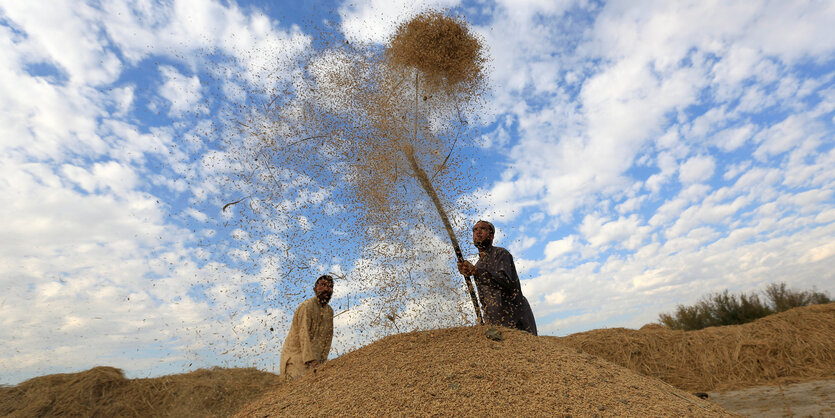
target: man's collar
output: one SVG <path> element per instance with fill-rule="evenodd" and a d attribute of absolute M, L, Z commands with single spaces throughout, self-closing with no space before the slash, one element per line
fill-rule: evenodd
<path fill-rule="evenodd" d="M 487 255 L 491 253 L 494 247 L 492 244 L 483 249 L 479 249 L 479 257 L 482 257 L 482 254 Z"/>

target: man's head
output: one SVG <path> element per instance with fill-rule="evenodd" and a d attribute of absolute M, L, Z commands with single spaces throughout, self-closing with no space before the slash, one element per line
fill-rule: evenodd
<path fill-rule="evenodd" d="M 495 232 L 495 228 L 491 222 L 480 220 L 472 227 L 473 235 L 473 244 L 480 250 L 484 250 L 489 248 L 492 244 Z"/>
<path fill-rule="evenodd" d="M 333 278 L 328 275 L 321 275 L 316 281 L 314 285 L 314 291 L 319 301 L 322 305 L 327 304 L 331 298 L 333 290 Z"/>

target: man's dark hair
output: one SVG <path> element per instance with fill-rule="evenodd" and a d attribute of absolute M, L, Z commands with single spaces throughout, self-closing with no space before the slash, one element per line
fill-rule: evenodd
<path fill-rule="evenodd" d="M 327 281 L 332 286 L 334 282 L 334 280 L 330 275 L 324 274 L 326 275 L 323 275 L 318 278 L 317 279 L 314 284 L 314 288 L 320 281 Z"/>
<path fill-rule="evenodd" d="M 483 220 L 479 220 L 474 224 L 473 229 L 474 230 L 476 225 L 479 223 L 483 223 L 487 224 L 490 230 L 491 234 L 495 235 L 495 228 L 493 224 L 487 221 Z"/>

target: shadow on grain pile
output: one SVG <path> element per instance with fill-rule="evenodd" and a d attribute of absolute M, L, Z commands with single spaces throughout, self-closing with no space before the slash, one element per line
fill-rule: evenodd
<path fill-rule="evenodd" d="M 730 415 L 717 406 L 673 387 L 659 380 L 647 377 L 564 345 L 556 339 L 536 337 L 524 332 L 501 328 L 499 340 L 488 338 L 485 327 L 463 327 L 447 329 L 415 332 L 390 336 L 329 362 L 316 372 L 279 387 L 260 400 L 245 407 L 237 416 L 363 416 L 424 415 L 551 416 L 562 414 L 585 416 L 603 415 L 632 416 L 725 416 Z"/>
<path fill-rule="evenodd" d="M 835 303 L 796 308 L 742 325 L 712 327 L 695 331 L 674 331 L 658 325 L 635 330 L 619 328 L 594 330 L 562 337 L 548 337 L 633 370 L 641 374 L 654 377 L 686 391 L 707 391 L 737 389 L 761 385 L 819 379 L 832 379 L 835 374 Z"/>
<path fill-rule="evenodd" d="M 126 379 L 121 370 L 111 367 L 97 367 L 83 372 L 66 374 L 55 374 L 33 378 L 12 387 L 0 387 L 0 416 L 16 417 L 73 416 L 106 417 L 146 417 L 150 416 L 193 417 L 230 416 L 243 406 L 279 385 L 279 376 L 253 369 L 203 369 L 183 374 L 144 379 Z"/>

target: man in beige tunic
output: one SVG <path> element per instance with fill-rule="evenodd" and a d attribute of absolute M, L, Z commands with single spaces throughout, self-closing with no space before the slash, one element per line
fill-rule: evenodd
<path fill-rule="evenodd" d="M 302 302 L 295 312 L 290 329 L 283 346 L 280 359 L 280 373 L 286 381 L 300 376 L 322 364 L 327 360 L 332 341 L 333 327 L 333 310 L 328 304 L 333 292 L 333 278 L 327 275 L 323 275 L 316 280 L 314 287 L 315 296 Z"/>

